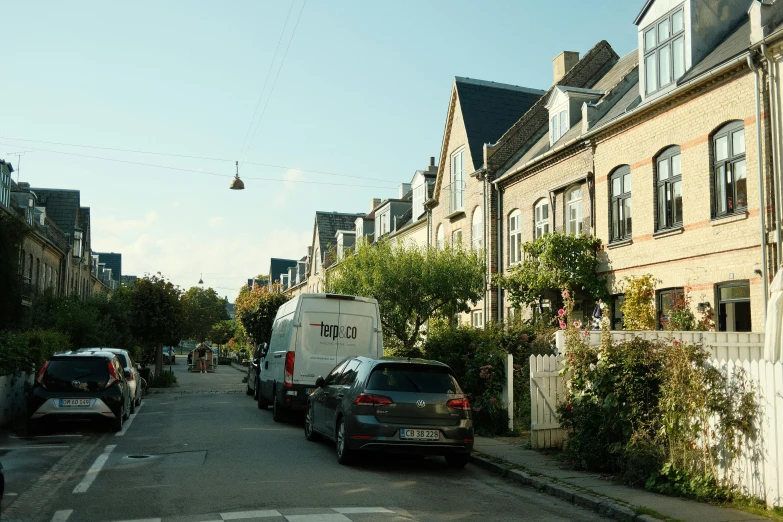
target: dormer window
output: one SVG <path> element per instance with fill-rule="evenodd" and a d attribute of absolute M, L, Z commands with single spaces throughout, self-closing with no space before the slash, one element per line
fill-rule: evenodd
<path fill-rule="evenodd" d="M 685 73 L 685 43 L 684 14 L 683 7 L 681 6 L 643 29 L 645 93 L 648 95 L 656 92 L 670 85 Z"/>
<path fill-rule="evenodd" d="M 83 232 L 78 230 L 74 230 L 73 251 L 73 256 L 78 258 L 82 258 L 82 240 Z"/>
<path fill-rule="evenodd" d="M 568 114 L 567 110 L 564 110 L 553 114 L 550 121 L 550 144 L 553 144 L 559 140 L 569 129 Z"/>
<path fill-rule="evenodd" d="M 423 178 L 420 184 L 416 185 L 413 189 L 412 208 L 412 220 L 417 221 L 421 216 L 424 212 L 424 205 L 426 190 L 426 183 Z"/>

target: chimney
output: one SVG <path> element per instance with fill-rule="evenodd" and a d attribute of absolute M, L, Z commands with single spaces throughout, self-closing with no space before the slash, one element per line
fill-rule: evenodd
<path fill-rule="evenodd" d="M 431 167 L 435 166 L 435 157 L 430 157 L 430 165 Z"/>
<path fill-rule="evenodd" d="M 401 183 L 399 186 L 399 199 L 403 199 L 403 198 L 407 192 L 411 190 L 411 184 L 409 183 Z"/>
<path fill-rule="evenodd" d="M 579 62 L 579 53 L 571 51 L 564 51 L 556 57 L 553 61 L 554 84 L 556 84 Z"/>
<path fill-rule="evenodd" d="M 753 3 L 749 9 L 748 13 L 750 21 L 750 45 L 756 44 L 765 38 L 771 31 L 775 29 L 774 25 L 771 23 L 773 16 L 777 11 L 774 6 L 775 0 L 762 0 Z"/>
<path fill-rule="evenodd" d="M 430 174 L 437 174 L 437 166 L 435 163 L 435 157 L 430 157 L 430 162 L 429 166 L 425 169 L 425 173 Z"/>
<path fill-rule="evenodd" d="M 371 212 L 380 204 L 382 200 L 379 198 L 373 198 L 371 201 L 371 205 L 370 212 Z"/>

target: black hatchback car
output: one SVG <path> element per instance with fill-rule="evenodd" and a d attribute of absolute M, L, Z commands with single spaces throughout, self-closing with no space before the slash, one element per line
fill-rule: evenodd
<path fill-rule="evenodd" d="M 28 434 L 35 434 L 44 422 L 51 421 L 74 420 L 95 420 L 109 423 L 113 431 L 120 431 L 129 415 L 131 403 L 130 386 L 128 385 L 129 371 L 124 369 L 115 353 L 96 351 L 86 353 L 72 352 L 52 356 L 37 373 L 34 385 L 28 395 L 28 413 L 27 428 Z"/>
<path fill-rule="evenodd" d="M 305 422 L 305 437 L 312 442 L 324 436 L 335 441 L 338 462 L 348 464 L 362 451 L 382 451 L 444 456 L 450 467 L 461 468 L 466 465 L 473 447 L 474 435 L 469 402 L 449 367 L 441 362 L 418 359 L 353 357 L 347 359 L 334 368 L 326 378 L 319 378 L 316 383 L 317 387 L 308 399 Z"/>

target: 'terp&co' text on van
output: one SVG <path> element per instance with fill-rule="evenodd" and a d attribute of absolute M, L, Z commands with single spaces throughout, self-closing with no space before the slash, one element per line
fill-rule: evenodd
<path fill-rule="evenodd" d="M 290 411 L 304 411 L 308 395 L 314 391 L 316 379 L 320 376 L 327 375 L 335 366 L 348 357 L 354 356 L 381 357 L 383 353 L 382 331 L 377 301 L 373 299 L 342 295 L 305 293 L 297 296 L 280 307 L 275 318 L 267 349 L 262 352 L 259 363 L 258 406 L 264 410 L 271 404 L 273 408 L 273 420 L 280 422 Z"/>

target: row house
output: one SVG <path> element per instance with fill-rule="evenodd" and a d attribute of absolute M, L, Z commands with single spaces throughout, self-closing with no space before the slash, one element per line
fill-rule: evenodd
<path fill-rule="evenodd" d="M 773 168 L 773 119 L 763 81 L 767 72 L 752 35 L 770 30 L 783 16 L 782 2 L 685 0 L 649 0 L 637 18 L 639 49 L 619 59 L 604 41 L 580 60 L 574 53 L 564 53 L 555 62 L 555 83 L 542 100 L 497 142 L 484 148 L 489 159 L 487 176 L 499 196 L 498 211 L 500 228 L 493 248 L 501 273 L 521 261 L 521 244 L 554 230 L 594 235 L 603 242 L 600 271 L 607 276 L 614 305 L 610 311 L 615 328 L 623 324 L 619 310 L 625 277 L 651 274 L 659 281 L 655 300 L 660 320 L 666 318 L 678 296 L 688 293 L 695 311 L 713 314 L 719 331 L 763 331 L 767 284 L 780 262 L 780 251 L 773 248 L 780 219 L 774 203 L 779 174 Z M 599 50 L 610 57 L 604 67 L 581 86 L 558 80 L 558 70 L 577 71 Z M 499 316 L 509 316 L 508 301 L 501 289 L 495 289 Z"/>

